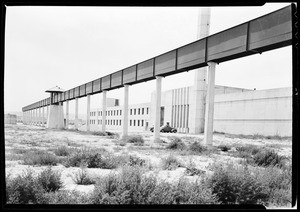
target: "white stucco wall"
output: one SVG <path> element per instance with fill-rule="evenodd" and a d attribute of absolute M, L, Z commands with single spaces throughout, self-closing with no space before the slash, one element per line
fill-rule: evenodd
<path fill-rule="evenodd" d="M 256 134 L 266 135 L 292 136 L 292 88 L 277 88 L 279 89 L 274 89 L 250 91 L 240 93 L 219 94 L 215 96 L 214 121 L 214 131 L 227 133 L 251 135 Z"/>

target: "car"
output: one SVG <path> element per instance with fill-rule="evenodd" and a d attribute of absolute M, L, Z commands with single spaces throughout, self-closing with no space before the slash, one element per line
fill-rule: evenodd
<path fill-rule="evenodd" d="M 162 126 L 161 125 L 160 132 L 175 133 L 177 132 L 177 129 L 173 128 L 174 127 L 169 126 L 168 122 L 166 125 Z M 152 132 L 154 132 L 154 127 L 151 127 L 150 130 Z"/>

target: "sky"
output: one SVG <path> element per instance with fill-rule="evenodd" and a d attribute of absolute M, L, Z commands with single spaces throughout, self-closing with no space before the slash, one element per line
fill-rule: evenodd
<path fill-rule="evenodd" d="M 22 111 L 22 107 L 49 97 L 45 90 L 57 86 L 67 90 L 109 74 L 197 40 L 198 18 L 200 7 L 66 7 L 19 6 L 8 6 L 6 13 L 5 38 L 4 104 L 5 111 Z M 292 86 L 292 47 L 286 47 L 222 63 L 216 66 L 216 84 L 220 85 L 260 90 Z M 268 3 L 262 6 L 248 7 L 211 7 L 210 35 L 279 9 L 291 3 Z M 150 102 L 151 92 L 155 90 L 155 80 L 135 85 L 129 87 L 129 104 Z M 195 70 L 162 78 L 162 91 L 193 85 Z M 122 105 L 123 99 L 123 88 L 107 92 L 107 98 L 119 98 Z M 102 94 L 96 94 L 91 97 L 91 107 L 95 108 L 100 106 Z M 86 113 L 86 97 L 79 99 L 79 113 Z M 75 101 L 70 101 L 70 114 L 75 112 Z"/>

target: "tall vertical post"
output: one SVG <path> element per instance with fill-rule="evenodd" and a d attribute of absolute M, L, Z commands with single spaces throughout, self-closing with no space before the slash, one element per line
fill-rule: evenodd
<path fill-rule="evenodd" d="M 157 76 L 156 79 L 156 94 L 155 109 L 155 113 L 154 122 L 155 120 L 154 127 L 154 141 L 159 141 L 160 139 L 160 130 L 161 112 L 161 90 L 162 78 L 161 76 Z"/>
<path fill-rule="evenodd" d="M 68 129 L 69 123 L 69 100 L 67 100 L 66 103 L 66 122 L 65 129 Z"/>
<path fill-rule="evenodd" d="M 90 131 L 90 95 L 87 95 L 87 108 L 86 123 L 86 130 L 89 131 Z"/>
<path fill-rule="evenodd" d="M 74 124 L 75 126 L 75 130 L 78 130 L 78 98 L 76 98 L 75 101 L 75 120 Z"/>
<path fill-rule="evenodd" d="M 204 140 L 205 144 L 209 147 L 212 147 L 213 135 L 213 127 L 214 107 L 214 98 L 215 78 L 215 69 L 216 63 L 212 62 L 208 62 L 209 69 L 208 72 L 208 88 L 206 98 L 206 102 L 205 121 L 204 136 Z"/>
<path fill-rule="evenodd" d="M 129 85 L 125 84 L 127 85 L 124 85 L 124 103 L 123 108 L 122 123 L 123 127 L 122 128 L 122 137 L 124 137 L 128 135 L 128 106 L 129 90 Z"/>
<path fill-rule="evenodd" d="M 45 126 L 45 110 L 44 112 L 45 107 L 43 107 L 42 110 L 42 126 Z"/>
<path fill-rule="evenodd" d="M 40 126 L 42 125 L 42 121 L 41 118 L 42 120 L 41 113 L 41 107 L 39 107 L 39 111 L 38 124 Z"/>
<path fill-rule="evenodd" d="M 106 100 L 107 102 L 106 95 L 107 97 L 107 92 L 105 89 L 103 92 L 102 107 L 102 132 L 105 132 L 106 130 Z"/>
<path fill-rule="evenodd" d="M 190 123 L 189 125 L 190 131 L 188 132 L 196 134 L 203 133 L 204 129 L 205 117 L 205 105 L 206 85 L 206 81 L 207 67 L 203 67 L 196 70 L 195 69 L 194 85 L 192 88 L 192 94 L 193 98 L 191 98 L 190 111 Z M 210 8 L 201 8 L 199 12 L 198 24 L 198 28 L 197 39 L 201 39 L 208 36 L 209 35 L 210 23 Z"/>

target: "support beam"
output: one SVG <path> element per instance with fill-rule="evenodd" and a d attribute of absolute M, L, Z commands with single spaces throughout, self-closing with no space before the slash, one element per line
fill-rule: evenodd
<path fill-rule="evenodd" d="M 154 141 L 159 141 L 160 139 L 160 130 L 161 112 L 161 90 L 162 78 L 161 76 L 157 76 L 156 79 L 156 96 L 155 107 L 154 128 Z"/>
<path fill-rule="evenodd" d="M 69 125 L 69 100 L 67 100 L 66 103 L 66 120 L 65 129 L 68 129 Z"/>
<path fill-rule="evenodd" d="M 76 98 L 75 101 L 75 121 L 74 122 L 75 130 L 78 130 L 78 98 Z"/>
<path fill-rule="evenodd" d="M 129 106 L 128 106 L 129 90 L 129 85 L 124 85 L 124 103 L 123 107 L 122 124 L 122 137 L 124 137 L 128 135 L 128 110 Z"/>
<path fill-rule="evenodd" d="M 107 94 L 107 92 L 105 89 L 103 92 L 102 107 L 102 132 L 105 132 L 106 130 L 106 106 L 107 96 L 106 98 Z"/>
<path fill-rule="evenodd" d="M 212 62 L 208 62 L 209 69 L 208 72 L 208 86 L 206 98 L 206 102 L 205 119 L 204 137 L 204 141 L 205 143 L 208 147 L 212 147 L 213 137 L 213 128 L 214 108 L 214 98 L 215 78 L 215 69 L 216 63 Z"/>
<path fill-rule="evenodd" d="M 49 106 L 49 111 L 48 115 L 46 128 L 51 129 L 64 129 L 64 118 L 63 107 L 63 103 L 61 102 L 57 104 L 53 104 Z"/>
<path fill-rule="evenodd" d="M 87 108 L 86 123 L 86 130 L 89 131 L 90 131 L 90 95 L 87 95 Z"/>

